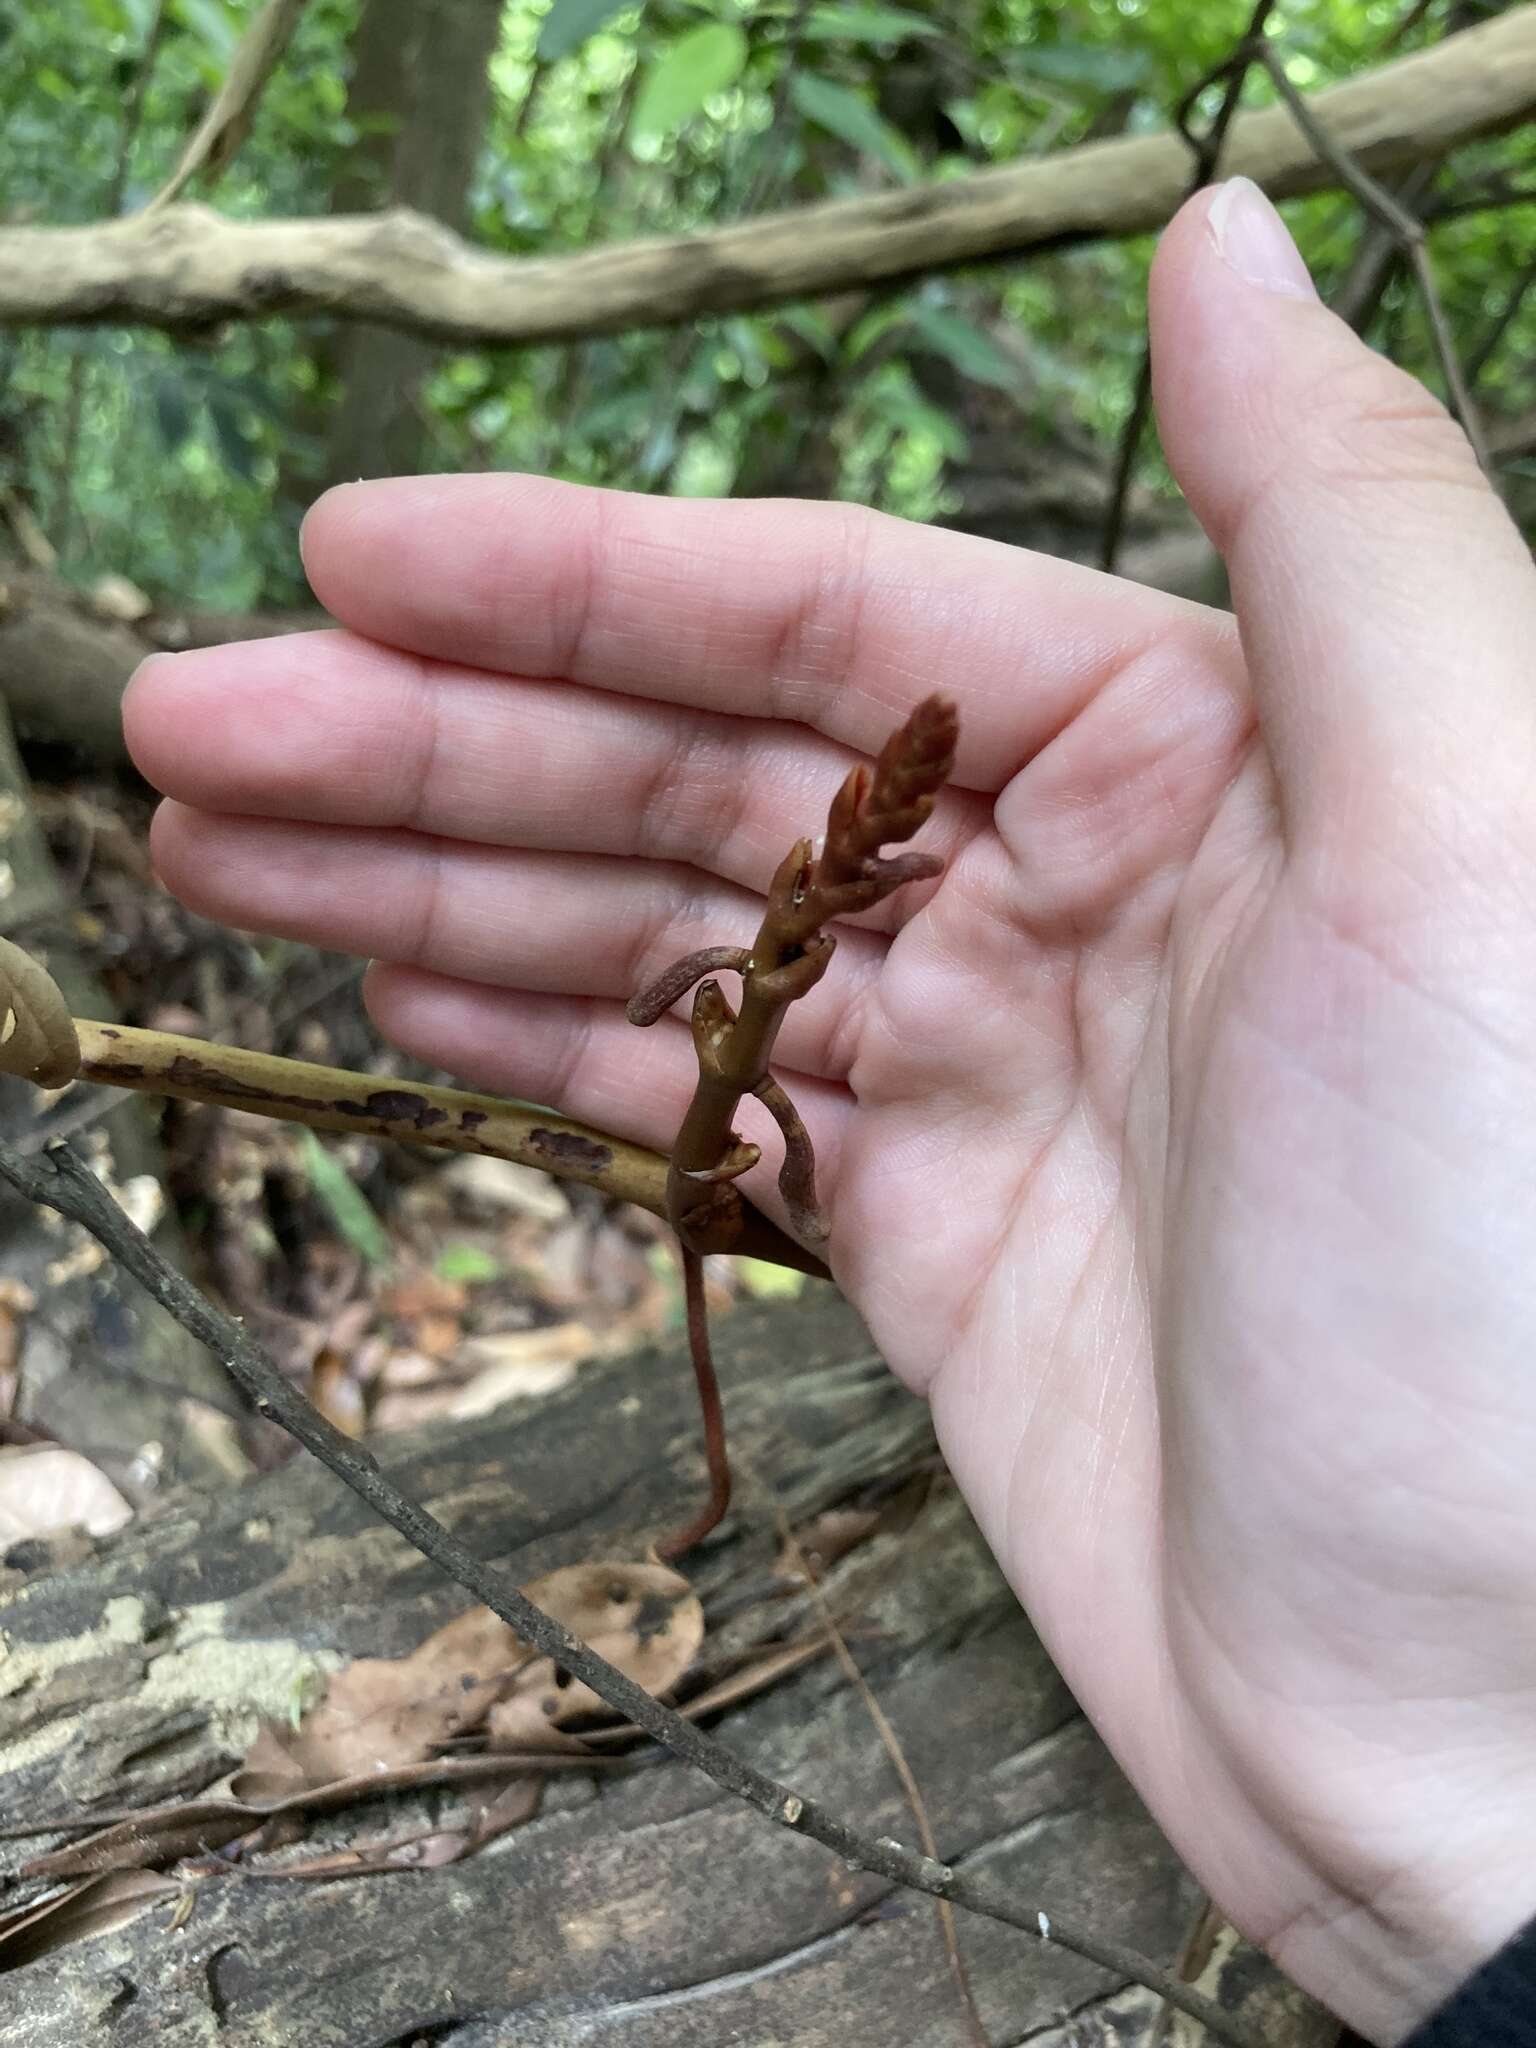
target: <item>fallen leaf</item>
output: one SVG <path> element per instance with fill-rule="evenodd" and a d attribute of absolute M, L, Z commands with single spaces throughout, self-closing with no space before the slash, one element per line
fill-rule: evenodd
<path fill-rule="evenodd" d="M 123 1526 L 132 1516 L 132 1508 L 114 1484 L 87 1458 L 58 1444 L 0 1447 L 0 1547 L 67 1527 L 82 1526 L 92 1535 L 105 1535 Z"/>
<path fill-rule="evenodd" d="M 574 1375 L 577 1362 L 592 1355 L 599 1347 L 591 1329 L 579 1322 L 569 1322 L 538 1330 L 510 1332 L 473 1338 L 462 1347 L 458 1360 L 461 1369 L 469 1368 L 475 1376 L 450 1400 L 445 1413 L 460 1420 L 486 1414 L 505 1400 L 543 1395 L 565 1385 Z"/>
<path fill-rule="evenodd" d="M 773 1263 L 739 1255 L 735 1261 L 739 1281 L 743 1288 L 754 1297 L 768 1299 L 785 1297 L 794 1298 L 802 1294 L 807 1276 L 800 1272 Z"/>
<path fill-rule="evenodd" d="M 310 1370 L 310 1399 L 323 1416 L 346 1435 L 356 1438 L 363 1433 L 366 1418 L 362 1389 L 352 1377 L 348 1358 L 327 1346 L 318 1353 Z"/>
<path fill-rule="evenodd" d="M 579 1769 L 586 1772 L 623 1767 L 621 1758 L 592 1755 L 574 1741 L 569 1751 L 425 1758 L 411 1765 L 308 1787 L 292 1773 L 277 1776 L 261 1770 L 244 1770 L 234 1776 L 229 1798 L 201 1798 L 114 1817 L 81 1839 L 30 1860 L 21 1873 L 28 1878 L 66 1878 L 172 1863 L 184 1856 L 222 1847 L 258 1827 L 308 1814 L 337 1812 L 349 1805 L 399 1791 L 413 1791 L 529 1777 L 537 1782 L 554 1770 Z M 77 1816 L 38 1821 L 23 1828 L 0 1828 L 0 1838 L 59 1832 L 81 1826 Z"/>
<path fill-rule="evenodd" d="M 438 1180 L 471 1206 L 490 1213 L 507 1212 L 544 1222 L 562 1222 L 569 1214 L 569 1203 L 552 1178 L 538 1169 L 484 1155 L 468 1155 L 458 1158 L 440 1172 Z"/>
<path fill-rule="evenodd" d="M 881 1523 L 882 1515 L 879 1508 L 828 1510 L 816 1516 L 795 1533 L 795 1542 L 783 1543 L 774 1567 L 775 1576 L 799 1584 L 804 1584 L 805 1574 L 801 1556 L 818 1576 L 867 1539 Z"/>
<path fill-rule="evenodd" d="M 695 1720 L 755 1695 L 786 1675 L 830 1650 L 830 1639 L 823 1634 L 811 1640 L 769 1649 L 758 1660 L 723 1678 L 678 1706 L 677 1710 L 685 1719 Z M 645 1735 L 634 1723 L 621 1723 L 584 1732 L 582 1741 L 590 1749 L 615 1747 Z"/>
<path fill-rule="evenodd" d="M 156 1904 L 179 1893 L 182 1888 L 173 1880 L 140 1870 L 120 1870 L 89 1877 L 41 1904 L 22 1908 L 0 1919 L 0 1970 L 16 1969 L 74 1941 L 120 1929 Z"/>
<path fill-rule="evenodd" d="M 415 1761 L 449 1738 L 479 1724 L 511 1675 L 527 1662 L 528 1654 L 515 1634 L 487 1609 L 479 1606 L 454 1619 L 403 1659 L 358 1659 L 330 1679 L 324 1696 L 284 1746 L 308 1782 L 317 1784 Z"/>
<path fill-rule="evenodd" d="M 663 1697 L 678 1683 L 698 1652 L 705 1631 L 701 1604 L 684 1577 L 663 1566 L 603 1561 L 560 1568 L 524 1587 L 525 1595 L 651 1693 Z M 533 1749 L 572 1721 L 610 1712 L 599 1696 L 544 1657 L 531 1661 L 491 1709 L 486 1724 L 491 1749 Z"/>

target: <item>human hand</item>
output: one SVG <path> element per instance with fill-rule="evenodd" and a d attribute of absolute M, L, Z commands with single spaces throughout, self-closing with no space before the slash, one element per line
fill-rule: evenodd
<path fill-rule="evenodd" d="M 785 1023 L 779 1063 L 815 1138 L 835 1271 L 901 1376 L 930 1396 L 949 1463 L 1065 1676 L 1196 1873 L 1235 1921 L 1367 2036 L 1394 2040 L 1536 1908 L 1536 1506 L 1536 809 L 1536 574 L 1458 432 L 1417 385 L 1372 355 L 1320 306 L 1273 212 L 1242 184 L 1195 198 L 1164 236 L 1151 291 L 1159 416 L 1169 460 L 1228 563 L 1239 621 L 1055 562 L 829 505 L 661 502 L 506 476 L 405 480 L 330 493 L 305 529 L 310 579 L 347 631 L 154 659 L 125 707 L 134 757 L 164 792 L 153 852 L 168 885 L 207 916 L 374 956 L 367 1001 L 386 1036 L 454 1072 L 666 1148 L 693 1085 L 686 1026 L 626 1027 L 624 997 L 680 952 L 751 937 L 769 873 L 863 751 L 933 689 L 961 702 L 958 773 L 922 837 L 950 866 L 843 931 L 832 971 Z M 774 1211 L 768 1166 L 743 1185 Z"/>

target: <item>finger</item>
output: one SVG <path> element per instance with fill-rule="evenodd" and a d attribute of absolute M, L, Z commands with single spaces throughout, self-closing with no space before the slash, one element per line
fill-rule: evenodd
<path fill-rule="evenodd" d="M 163 793 L 204 811 L 409 830 L 466 841 L 558 851 L 620 854 L 694 865 L 751 888 L 763 889 L 799 829 L 814 830 L 857 755 L 803 729 L 669 706 L 548 682 L 512 679 L 405 655 L 344 633 L 314 633 L 153 658 L 138 671 L 124 701 L 124 731 L 139 770 Z M 986 806 L 973 797 L 946 790 L 923 834 L 923 847 L 946 858 L 987 823 Z M 903 893 L 874 921 L 889 926 L 912 908 Z"/>
<path fill-rule="evenodd" d="M 1023 551 L 834 504 L 687 501 L 601 491 L 530 477 L 486 475 L 388 480 L 333 489 L 312 509 L 304 529 L 305 564 L 321 602 L 358 633 L 420 654 L 738 715 L 794 720 L 871 753 L 922 696 L 944 689 L 962 701 L 959 783 L 994 790 L 1074 716 L 1106 678 L 1173 631 L 1224 650 L 1230 629 L 1216 612 Z"/>
<path fill-rule="evenodd" d="M 212 816 L 173 803 L 162 806 L 152 826 L 152 852 L 158 874 L 188 906 L 211 919 L 328 948 L 428 969 L 439 975 L 544 993 L 625 1001 L 679 957 L 707 945 L 750 944 L 763 910 L 761 900 L 721 885 L 702 885 L 684 870 L 595 857 L 535 854 L 472 847 L 417 835 Z M 788 1010 L 780 1041 L 786 1061 L 806 1071 L 845 1077 L 868 993 L 888 948 L 878 934 L 843 926 L 827 977 Z"/>
<path fill-rule="evenodd" d="M 628 1024 L 619 1005 L 601 1001 L 572 1000 L 485 987 L 402 967 L 374 965 L 364 979 L 367 1011 L 382 1034 L 409 1053 L 479 1088 L 549 1104 L 560 1112 L 631 1140 L 669 1152 L 692 1095 L 697 1073 L 691 1035 L 684 1024 L 670 1017 L 643 1033 Z M 818 1194 L 830 1207 L 835 1201 L 837 1164 L 853 1104 L 846 1090 L 802 1073 L 783 1071 L 781 1076 L 809 1132 L 816 1155 Z M 780 1140 L 767 1110 L 745 1097 L 735 1120 L 740 1133 L 763 1146 L 764 1161 L 740 1182 L 752 1199 L 782 1222 L 785 1215 L 776 1190 Z"/>
<path fill-rule="evenodd" d="M 1153 270 L 1151 314 L 1158 414 L 1169 459 L 1195 510 L 1227 560 L 1258 707 L 1281 775 L 1287 811 L 1344 796 L 1407 816 L 1420 793 L 1470 786 L 1492 798 L 1495 783 L 1523 804 L 1533 732 L 1530 650 L 1536 635 L 1536 583 L 1525 546 L 1478 470 L 1466 439 L 1420 384 L 1373 352 L 1319 301 L 1279 217 L 1255 186 L 1240 178 L 1192 200 L 1166 232 Z"/>

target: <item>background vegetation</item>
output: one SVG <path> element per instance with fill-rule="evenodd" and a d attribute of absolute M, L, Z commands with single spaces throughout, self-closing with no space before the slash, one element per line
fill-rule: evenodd
<path fill-rule="evenodd" d="M 400 470 L 514 467 L 658 492 L 832 494 L 1082 553 L 1096 472 L 1107 474 L 1140 359 L 1147 241 L 1105 243 L 856 298 L 559 346 L 462 350 L 314 321 L 233 326 L 196 345 L 149 331 L 102 328 L 0 334 L 0 471 L 75 582 L 125 575 L 156 602 L 241 610 L 302 601 L 294 534 L 302 508 L 330 479 Z M 695 228 L 817 198 L 958 175 L 1094 138 L 1164 126 L 1182 93 L 1241 38 L 1248 0 L 1170 7 L 1147 0 L 968 0 L 899 6 L 736 0 L 553 0 L 311 0 L 234 163 L 204 194 L 231 216 L 320 215 L 402 201 L 434 214 L 496 252 L 548 254 L 633 235 Z M 141 206 L 169 173 L 255 9 L 252 0 L 10 0 L 0 8 L 0 193 L 9 220 L 86 221 Z M 1519 134 L 1460 152 L 1428 203 L 1453 205 L 1433 239 L 1449 316 L 1491 422 L 1520 421 L 1536 404 L 1536 206 L 1509 201 L 1529 143 Z M 1271 19 L 1292 80 L 1307 91 L 1438 38 L 1484 9 L 1382 0 L 1289 0 Z M 1345 289 L 1372 230 L 1353 199 L 1330 194 L 1289 209 L 1325 292 Z M 1362 310 L 1371 338 L 1435 382 L 1424 312 L 1397 266 Z M 1273 99 L 1271 83 L 1255 71 L 1244 104 Z M 1515 456 L 1512 485 L 1529 495 L 1529 458 Z"/>

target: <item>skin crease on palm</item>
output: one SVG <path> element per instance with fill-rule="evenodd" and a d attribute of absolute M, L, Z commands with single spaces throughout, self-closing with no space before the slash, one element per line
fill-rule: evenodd
<path fill-rule="evenodd" d="M 1276 214 L 1238 180 L 1194 198 L 1163 236 L 1150 303 L 1160 428 L 1172 467 L 1228 564 L 1238 619 L 995 545 L 827 505 L 671 503 L 486 474 L 348 487 L 322 500 L 305 529 L 310 580 L 346 631 L 154 659 L 135 679 L 125 713 L 135 759 L 166 796 L 152 842 L 165 883 L 208 916 L 373 956 L 368 1004 L 385 1036 L 458 1074 L 666 1147 L 691 1089 L 692 1057 L 680 1017 L 640 1034 L 622 1021 L 625 996 L 679 952 L 751 937 L 760 887 L 857 756 L 935 688 L 961 703 L 958 773 L 922 838 L 950 867 L 842 932 L 834 969 L 785 1025 L 777 1064 L 815 1137 L 837 1273 L 901 1377 L 930 1395 L 946 1455 L 1011 1579 L 1081 1701 L 1186 1859 L 1229 1916 L 1371 2040 L 1396 2041 L 1536 1909 L 1536 1505 L 1536 691 L 1536 574 L 1457 430 L 1423 389 L 1363 348 L 1317 300 Z M 773 1144 L 747 1187 L 772 1210 Z"/>

